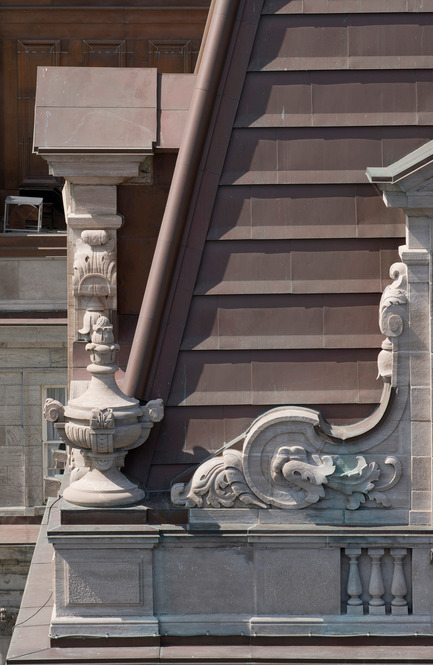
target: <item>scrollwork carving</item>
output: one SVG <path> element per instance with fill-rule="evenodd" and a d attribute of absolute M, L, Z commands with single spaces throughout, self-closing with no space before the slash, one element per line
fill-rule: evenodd
<path fill-rule="evenodd" d="M 245 479 L 242 468 L 242 455 L 237 451 L 224 451 L 222 456 L 209 460 L 201 465 L 188 484 L 178 483 L 173 485 L 171 492 L 171 499 L 174 504 L 189 507 L 209 507 L 218 508 L 222 507 L 229 508 L 234 506 L 238 499 L 241 504 L 266 508 L 266 504 L 260 501 L 251 491 Z"/>
<path fill-rule="evenodd" d="M 393 355 L 394 345 L 393 340 L 402 334 L 404 326 L 404 322 L 401 312 L 401 307 L 407 304 L 407 266 L 403 263 L 396 263 L 391 266 L 390 271 L 390 275 L 394 280 L 391 284 L 386 287 L 382 295 L 379 308 L 379 324 L 381 332 L 387 337 L 382 344 L 382 350 L 379 354 L 378 359 L 378 374 L 384 382 L 394 384 L 393 377 Z"/>
<path fill-rule="evenodd" d="M 64 405 L 58 401 L 53 399 L 48 398 L 44 405 L 43 413 L 44 417 L 47 421 L 52 422 L 62 421 L 64 414 Z"/>
<path fill-rule="evenodd" d="M 265 428 L 261 429 L 258 423 L 255 433 L 245 439 L 243 452 L 228 449 L 220 456 L 205 461 L 196 471 L 188 484 L 178 483 L 172 486 L 171 499 L 174 504 L 189 507 L 228 508 L 245 505 L 263 508 L 302 509 L 317 503 L 334 492 L 344 496 L 347 509 L 353 511 L 369 500 L 388 508 L 392 503 L 384 491 L 392 488 L 401 477 L 401 464 L 395 456 L 385 458 L 385 464 L 394 467 L 394 474 L 390 481 L 378 487 L 377 483 L 382 473 L 377 461 L 367 461 L 362 455 L 342 454 L 322 455 L 310 452 L 302 445 L 278 445 L 277 441 L 283 437 L 280 426 L 277 436 L 271 430 L 267 436 Z"/>
<path fill-rule="evenodd" d="M 313 465 L 307 461 L 307 453 L 301 446 L 293 446 L 291 447 L 281 447 L 272 458 L 270 468 L 270 474 L 273 481 L 277 484 L 283 485 L 287 484 L 300 491 L 300 496 L 297 507 L 303 507 L 315 503 L 326 494 L 323 485 L 328 483 L 328 477 L 334 473 L 335 467 L 331 456 L 327 455 L 321 458 L 317 455 L 312 455 Z"/>
<path fill-rule="evenodd" d="M 143 408 L 143 419 L 149 421 L 153 423 L 160 422 L 164 415 L 164 405 L 162 399 L 158 399 L 154 400 L 150 400 Z"/>
<path fill-rule="evenodd" d="M 378 461 L 367 460 L 364 456 L 356 454 L 356 446 L 342 444 L 343 436 L 329 439 L 326 434 L 320 414 L 309 409 L 298 407 L 278 407 L 254 420 L 246 433 L 242 452 L 227 448 L 221 456 L 209 459 L 199 466 L 188 484 L 174 484 L 172 490 L 172 500 L 176 505 L 219 508 L 249 505 L 264 508 L 277 508 L 290 510 L 307 508 L 331 498 L 334 492 L 335 502 L 329 501 L 324 506 L 354 511 L 369 500 L 384 508 L 391 507 L 391 499 L 385 492 L 394 487 L 401 477 L 401 462 L 394 456 L 385 457 L 384 464 L 395 469 L 392 478 L 384 484 L 377 484 L 381 476 L 381 469 Z M 384 382 L 391 384 L 387 392 L 396 385 L 395 340 L 404 331 L 405 309 L 407 302 L 407 267 L 403 262 L 391 266 L 390 274 L 394 281 L 385 289 L 380 302 L 380 329 L 386 336 L 378 359 L 379 373 Z M 325 450 L 331 454 L 322 454 Z"/>
<path fill-rule="evenodd" d="M 233 506 L 236 498 L 235 494 L 227 480 L 223 458 L 216 458 L 202 464 L 194 474 L 192 479 L 188 484 L 178 483 L 174 484 L 171 490 L 171 499 L 174 504 L 187 507 L 201 507 L 205 506 L 215 508 L 224 507 L 228 508 Z"/>

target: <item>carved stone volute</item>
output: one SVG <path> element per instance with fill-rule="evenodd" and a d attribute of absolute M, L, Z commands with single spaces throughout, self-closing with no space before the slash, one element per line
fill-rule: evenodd
<path fill-rule="evenodd" d="M 378 359 L 378 374 L 385 383 L 390 383 L 395 388 L 397 384 L 396 368 L 394 360 L 395 344 L 395 338 L 399 337 L 403 332 L 404 322 L 402 315 L 405 309 L 401 306 L 407 305 L 407 266 L 403 263 L 394 263 L 390 269 L 390 275 L 394 280 L 391 284 L 386 287 L 382 295 L 379 308 L 379 324 L 381 332 L 387 337 L 382 343 L 382 350 L 379 354 Z"/>

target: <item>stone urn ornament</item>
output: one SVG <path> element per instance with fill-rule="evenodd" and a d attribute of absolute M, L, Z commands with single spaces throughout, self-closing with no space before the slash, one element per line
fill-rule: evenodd
<path fill-rule="evenodd" d="M 85 346 L 90 353 L 91 363 L 87 368 L 91 376 L 87 390 L 78 397 L 69 401 L 66 407 L 56 400 L 48 399 L 43 410 L 45 418 L 54 423 L 62 441 L 73 449 L 79 449 L 83 456 L 85 465 L 90 470 L 64 490 L 63 497 L 71 504 L 90 507 L 110 507 L 134 504 L 142 500 L 146 494 L 120 472 L 128 451 L 141 445 L 148 437 L 154 423 L 163 420 L 163 402 L 159 399 L 150 401 L 144 406 L 140 406 L 139 401 L 124 394 L 117 384 L 114 375 L 118 368 L 114 360 L 119 347 L 114 341 L 113 328 L 108 318 L 101 316 L 94 326 L 90 342 Z"/>

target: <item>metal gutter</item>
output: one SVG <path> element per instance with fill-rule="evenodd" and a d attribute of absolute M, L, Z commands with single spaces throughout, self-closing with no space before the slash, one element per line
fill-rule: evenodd
<path fill-rule="evenodd" d="M 129 396 L 142 397 L 149 373 L 180 244 L 188 213 L 211 117 L 239 3 L 239 0 L 215 0 L 211 22 L 206 38 L 206 42 L 182 142 L 156 247 L 126 370 L 122 386 L 123 391 Z"/>
<path fill-rule="evenodd" d="M 212 22 L 212 17 L 216 6 L 217 0 L 211 0 L 211 4 L 209 10 L 205 26 L 203 35 L 197 60 L 194 72 L 194 74 L 198 74 L 200 69 L 201 63 L 206 46 L 209 30 L 210 26 Z"/>

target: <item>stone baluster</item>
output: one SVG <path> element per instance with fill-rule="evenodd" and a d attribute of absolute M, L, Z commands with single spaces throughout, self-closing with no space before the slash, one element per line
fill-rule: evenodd
<path fill-rule="evenodd" d="M 408 591 L 403 568 L 403 561 L 407 553 L 407 548 L 393 548 L 389 551 L 393 558 L 394 564 L 393 576 L 392 580 L 391 591 L 394 597 L 391 602 L 391 613 L 399 615 L 408 613 L 408 604 L 405 597 Z"/>
<path fill-rule="evenodd" d="M 369 614 L 385 614 L 385 602 L 382 597 L 384 593 L 384 587 L 381 569 L 381 559 L 384 554 L 384 548 L 368 548 L 368 555 L 370 556 L 372 564 L 369 588 L 369 592 L 371 596 L 369 603 Z"/>
<path fill-rule="evenodd" d="M 347 603 L 347 613 L 360 615 L 363 614 L 363 602 L 360 596 L 362 592 L 362 587 L 358 565 L 358 558 L 361 554 L 361 548 L 352 547 L 344 549 L 349 559 L 349 573 L 347 587 L 347 592 L 349 596 Z"/>

